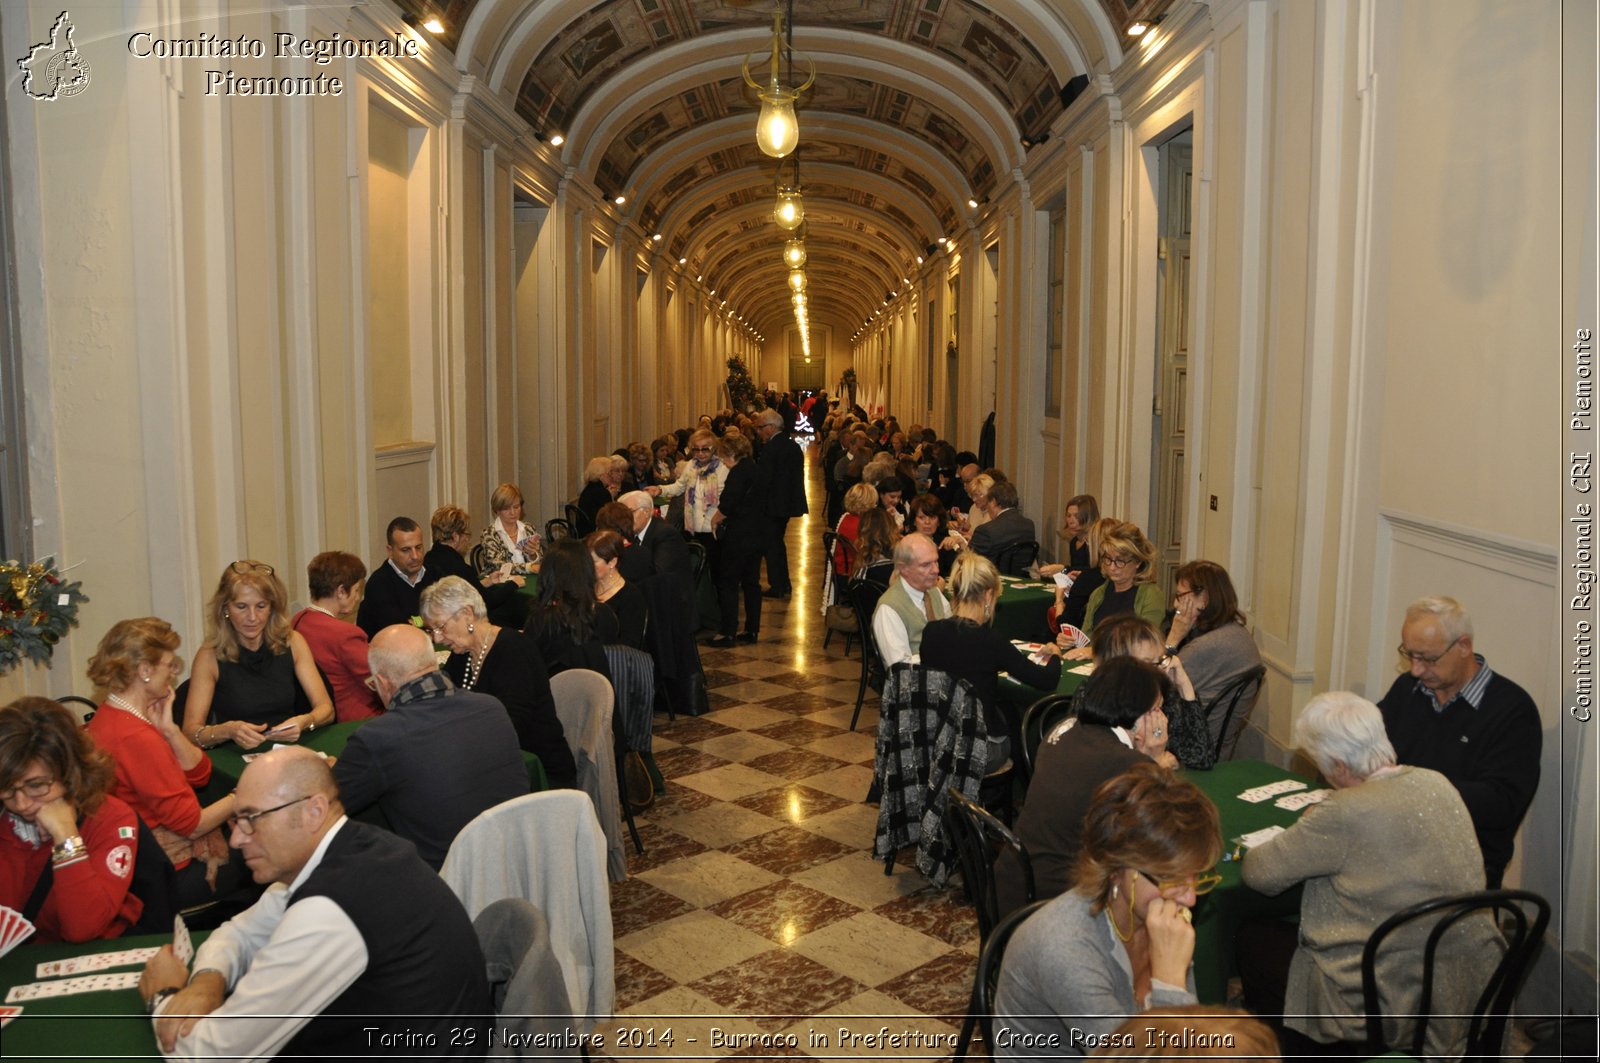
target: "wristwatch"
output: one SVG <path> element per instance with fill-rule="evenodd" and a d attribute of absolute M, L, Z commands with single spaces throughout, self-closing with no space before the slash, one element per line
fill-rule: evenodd
<path fill-rule="evenodd" d="M 176 988 L 169 987 L 155 991 L 147 1003 L 147 1014 L 154 1016 L 164 1001 L 178 992 Z"/>

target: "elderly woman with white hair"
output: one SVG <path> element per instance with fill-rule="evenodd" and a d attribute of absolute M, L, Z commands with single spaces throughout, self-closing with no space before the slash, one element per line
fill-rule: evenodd
<path fill-rule="evenodd" d="M 490 623 L 483 598 L 465 579 L 450 575 L 423 590 L 419 609 L 426 629 L 435 641 L 453 651 L 442 669 L 458 687 L 491 695 L 503 703 L 517 733 L 520 748 L 538 756 L 552 788 L 576 787 L 576 766 L 553 701 L 546 664 L 535 641 L 515 629 Z"/>
<path fill-rule="evenodd" d="M 616 498 L 628 462 L 611 454 L 592 458 L 586 463 L 584 475 L 585 484 L 577 499 L 578 525 L 572 529 L 573 535 L 581 538 L 596 530 L 595 520 L 599 509 Z"/>
<path fill-rule="evenodd" d="M 1241 868 L 1246 885 L 1272 896 L 1303 882 L 1300 925 L 1258 918 L 1239 928 L 1238 958 L 1247 1007 L 1264 1016 L 1283 1016 L 1285 1055 L 1312 1054 L 1332 1042 L 1359 1042 L 1366 1036 L 1360 972 L 1363 947 L 1375 928 L 1389 916 L 1426 900 L 1483 889 L 1484 871 L 1470 816 L 1457 791 L 1443 775 L 1428 769 L 1398 765 L 1377 706 L 1352 692 L 1328 692 L 1311 699 L 1294 725 L 1293 738 L 1335 790 L 1283 833 L 1249 851 Z M 1466 1026 L 1446 1017 L 1469 1012 L 1489 968 L 1498 958 L 1501 940 L 1486 914 L 1465 919 L 1445 937 L 1436 965 L 1427 1054 L 1461 1054 Z M 1420 924 L 1394 937 L 1378 958 L 1377 975 L 1386 1015 L 1404 1015 L 1418 1011 L 1422 948 L 1429 925 Z"/>

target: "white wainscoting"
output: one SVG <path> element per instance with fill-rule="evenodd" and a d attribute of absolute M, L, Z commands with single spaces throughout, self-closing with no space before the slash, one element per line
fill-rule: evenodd
<path fill-rule="evenodd" d="M 373 558 L 383 558 L 385 547 L 385 531 L 390 520 L 399 515 L 409 516 L 424 528 L 424 545 L 430 542 L 427 531 L 433 508 L 434 459 L 437 445 L 431 441 L 410 441 L 378 447 L 375 452 L 375 489 L 373 493 L 375 511 L 372 515 Z"/>

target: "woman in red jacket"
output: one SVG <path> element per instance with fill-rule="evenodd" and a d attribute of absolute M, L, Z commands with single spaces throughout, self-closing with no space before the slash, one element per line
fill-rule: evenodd
<path fill-rule="evenodd" d="M 41 697 L 24 697 L 0 709 L 0 798 L 5 809 L 0 821 L 0 903 L 23 913 L 37 926 L 35 940 L 80 942 L 121 936 L 139 919 L 144 903 L 130 891 L 138 846 L 138 819 L 130 806 L 108 793 L 114 772 L 108 757 L 96 748 L 71 712 L 55 702 Z"/>
<path fill-rule="evenodd" d="M 197 792 L 211 783 L 211 762 L 172 718 L 173 686 L 184 666 L 176 653 L 181 639 L 168 623 L 154 616 L 120 621 L 106 633 L 88 664 L 88 678 L 108 695 L 88 725 L 87 732 L 112 759 L 116 770 L 110 793 L 128 804 L 151 828 L 176 870 L 176 891 L 181 908 L 213 900 L 217 890 L 228 891 L 243 877 L 221 827 L 235 805 L 230 792 L 203 806 Z M 218 875 L 232 860 L 235 865 L 219 884 Z"/>

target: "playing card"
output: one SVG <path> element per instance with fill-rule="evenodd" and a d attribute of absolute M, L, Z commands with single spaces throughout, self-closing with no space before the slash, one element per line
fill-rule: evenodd
<path fill-rule="evenodd" d="M 36 968 L 36 978 L 57 977 L 65 975 L 84 974 L 116 967 L 142 965 L 159 951 L 153 947 L 143 948 L 102 953 L 40 963 Z"/>
<path fill-rule="evenodd" d="M 22 1014 L 23 1010 L 21 1007 L 7 1005 L 5 1006 L 0 1006 L 0 1029 L 10 1023 L 13 1019 Z"/>
<path fill-rule="evenodd" d="M 194 948 L 189 931 L 181 915 L 177 915 L 174 921 L 174 933 L 173 950 L 178 959 L 187 967 L 191 963 L 194 953 Z"/>
<path fill-rule="evenodd" d="M 0 905 L 0 956 L 4 955 L 34 932 L 34 925 L 17 911 Z"/>
<path fill-rule="evenodd" d="M 10 1004 L 29 1000 L 99 991 L 119 990 L 138 986 L 140 971 L 111 974 L 91 975 L 52 981 L 30 983 L 13 987 L 7 994 L 6 1003 Z"/>

